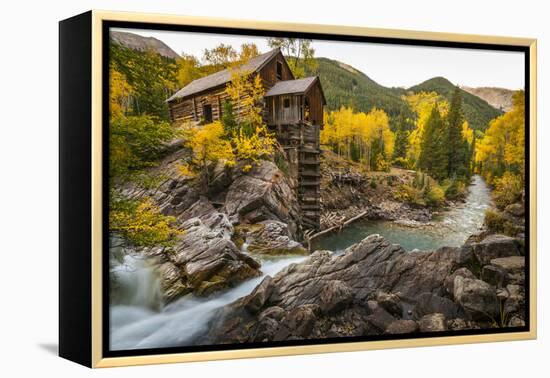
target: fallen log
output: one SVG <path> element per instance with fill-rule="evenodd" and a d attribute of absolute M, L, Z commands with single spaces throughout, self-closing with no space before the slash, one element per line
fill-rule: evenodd
<path fill-rule="evenodd" d="M 326 229 L 311 235 L 306 234 L 306 239 L 308 246 L 308 250 L 311 250 L 311 241 L 321 236 L 332 232 L 337 230 L 339 231 L 350 224 L 364 217 L 368 214 L 368 211 L 364 211 L 346 220 L 343 220 L 339 223 Z"/>

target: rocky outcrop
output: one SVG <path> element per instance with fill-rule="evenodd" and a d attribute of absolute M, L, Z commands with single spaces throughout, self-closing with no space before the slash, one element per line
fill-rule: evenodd
<path fill-rule="evenodd" d="M 301 243 L 296 242 L 292 237 L 287 225 L 283 222 L 270 220 L 254 224 L 241 224 L 235 227 L 235 233 L 233 238 L 238 246 L 245 247 L 247 251 L 253 254 L 282 255 L 293 254 L 308 254 L 308 252 Z"/>
<path fill-rule="evenodd" d="M 236 285 L 246 279 L 260 275 L 260 263 L 248 255 L 241 252 L 232 241 L 233 227 L 225 214 L 217 212 L 206 198 L 202 197 L 178 216 L 182 233 L 173 247 L 168 250 L 154 250 L 144 252 L 160 260 L 158 270 L 161 281 L 161 287 L 166 303 L 190 292 L 200 296 L 207 295 L 218 290 Z"/>
<path fill-rule="evenodd" d="M 524 322 L 525 293 L 522 286 L 511 284 L 501 288 L 476 278 L 469 268 L 488 266 L 497 266 L 508 274 L 515 274 L 519 269 L 516 261 L 503 260 L 482 255 L 485 250 L 491 257 L 517 253 L 515 244 L 493 237 L 483 243 L 483 252 L 470 245 L 459 248 L 441 248 L 435 251 L 409 252 L 377 235 L 373 235 L 346 249 L 342 255 L 335 256 L 326 251 L 317 251 L 302 263 L 290 265 L 272 278 L 265 279 L 253 293 L 219 310 L 213 318 L 208 334 L 203 336 L 197 343 L 226 343 L 368 335 L 428 332 L 509 326 L 521 326 Z"/>
<path fill-rule="evenodd" d="M 307 253 L 301 244 L 295 241 L 299 231 L 299 211 L 296 198 L 288 179 L 271 161 L 261 161 L 246 174 L 238 163 L 232 170 L 220 164 L 211 167 L 211 178 L 206 189 L 199 179 L 182 176 L 179 172 L 179 164 L 188 157 L 186 150 L 181 148 L 167 156 L 159 166 L 150 170 L 149 176 L 159 178 L 159 185 L 155 188 L 143 189 L 130 184 L 120 189 L 122 194 L 130 198 L 148 197 L 152 199 L 164 215 L 175 216 L 178 228 L 182 231 L 174 246 L 167 248 L 154 248 L 140 252 L 155 259 L 165 304 L 189 293 L 202 296 L 233 286 L 247 279 L 261 274 L 259 262 L 248 254 L 241 251 L 242 243 L 247 240 L 251 252 L 274 255 L 293 253 Z"/>
<path fill-rule="evenodd" d="M 516 256 L 520 256 L 520 246 L 518 240 L 509 236 L 494 234 L 496 235 L 489 235 L 480 242 L 471 244 L 474 253 L 479 262 L 483 264 L 487 264 L 493 259 L 503 257 Z"/>
<path fill-rule="evenodd" d="M 475 279 L 465 278 L 461 276 L 456 276 L 454 282 L 454 290 L 453 295 L 456 302 L 474 319 L 486 320 L 487 318 L 494 319 L 498 318 L 499 306 L 495 287 L 481 280 Z"/>
<path fill-rule="evenodd" d="M 288 179 L 277 167 L 274 163 L 267 161 L 261 161 L 258 165 L 254 166 L 251 171 L 246 174 L 238 173 L 227 190 L 224 204 L 221 211 L 227 214 L 233 224 L 253 224 L 268 220 L 275 220 L 286 224 L 290 233 L 293 237 L 297 235 L 299 226 L 299 210 L 295 192 L 291 187 Z"/>

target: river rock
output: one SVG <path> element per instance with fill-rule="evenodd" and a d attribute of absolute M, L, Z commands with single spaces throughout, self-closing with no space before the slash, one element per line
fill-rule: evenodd
<path fill-rule="evenodd" d="M 469 278 L 474 279 L 476 278 L 474 274 L 468 269 L 464 267 L 463 267 L 461 268 L 460 268 L 455 271 L 445 279 L 444 284 L 445 289 L 447 293 L 453 295 L 454 291 L 454 283 L 455 277 L 460 276 L 465 278 Z"/>
<path fill-rule="evenodd" d="M 380 306 L 378 302 L 370 300 L 367 303 L 369 309 L 372 313 L 367 318 L 368 322 L 371 324 L 381 332 L 383 333 L 387 328 L 391 324 L 397 319 L 392 315 L 381 306 Z"/>
<path fill-rule="evenodd" d="M 495 267 L 501 269 L 501 270 L 510 274 L 523 273 L 525 272 L 525 256 L 511 256 L 509 257 L 495 258 L 490 261 L 490 264 Z"/>
<path fill-rule="evenodd" d="M 423 316 L 418 322 L 419 326 L 419 332 L 438 332 L 447 330 L 446 320 L 444 315 L 440 313 L 434 313 L 436 314 L 431 314 Z"/>
<path fill-rule="evenodd" d="M 273 306 L 268 308 L 261 313 L 258 318 L 261 320 L 264 318 L 271 318 L 277 321 L 280 321 L 285 316 L 285 312 L 281 307 L 275 306 Z"/>
<path fill-rule="evenodd" d="M 311 334 L 316 320 L 319 306 L 312 304 L 307 304 L 295 308 L 289 312 L 281 322 L 284 326 L 279 329 L 275 337 L 276 340 L 282 340 L 287 339 L 291 336 L 294 338 L 306 338 Z"/>
<path fill-rule="evenodd" d="M 521 313 L 522 314 L 524 313 L 525 301 L 525 297 L 524 288 L 519 285 L 510 284 L 505 287 L 508 293 L 508 298 L 504 301 L 503 312 L 504 316 L 509 318 L 511 314 Z"/>
<path fill-rule="evenodd" d="M 191 287 L 183 283 L 181 279 L 183 275 L 180 269 L 176 265 L 168 261 L 161 264 L 156 267 L 157 273 L 160 278 L 160 286 L 163 297 L 163 301 L 165 304 L 169 303 L 182 296 L 192 291 Z"/>
<path fill-rule="evenodd" d="M 249 312 L 256 313 L 260 310 L 267 300 L 273 289 L 273 281 L 270 276 L 266 276 L 258 286 L 253 290 L 251 294 L 246 297 L 245 307 Z"/>
<path fill-rule="evenodd" d="M 482 268 L 482 272 L 481 276 L 482 280 L 498 288 L 501 288 L 506 285 L 507 281 L 507 272 L 499 267 L 491 265 L 487 265 Z"/>
<path fill-rule="evenodd" d="M 463 276 L 456 276 L 454 283 L 454 299 L 465 311 L 472 319 L 487 320 L 495 320 L 499 315 L 499 303 L 496 295 L 496 291 L 495 287 L 481 280 L 461 277 Z"/>
<path fill-rule="evenodd" d="M 524 320 L 517 316 L 512 316 L 509 321 L 507 325 L 509 327 L 525 327 L 525 325 L 526 325 Z"/>
<path fill-rule="evenodd" d="M 419 319 L 428 314 L 439 313 L 443 314 L 447 319 L 451 319 L 459 317 L 463 315 L 460 307 L 451 300 L 447 298 L 441 297 L 432 293 L 423 293 L 418 298 L 416 304 L 413 309 L 413 315 L 415 319 Z"/>
<path fill-rule="evenodd" d="M 380 291 L 376 293 L 376 301 L 387 311 L 392 315 L 396 317 L 402 317 L 403 310 L 400 298 L 396 294 L 383 292 L 384 291 Z"/>
<path fill-rule="evenodd" d="M 386 328 L 385 333 L 388 334 L 404 334 L 413 333 L 418 330 L 418 323 L 413 320 L 398 319 L 394 321 Z"/>
<path fill-rule="evenodd" d="M 492 259 L 503 257 L 516 256 L 520 256 L 520 249 L 519 242 L 514 238 L 503 235 L 495 234 L 488 236 L 480 242 L 471 244 L 474 254 L 479 262 L 483 265 L 489 264 Z"/>

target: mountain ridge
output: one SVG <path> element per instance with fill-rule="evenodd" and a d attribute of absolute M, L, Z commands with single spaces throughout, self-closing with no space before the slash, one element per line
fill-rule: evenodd
<path fill-rule="evenodd" d="M 481 98 L 458 87 L 463 101 L 463 108 L 464 116 L 468 121 L 473 129 L 484 131 L 488 126 L 489 122 L 493 119 L 503 114 L 503 111 L 497 109 Z M 441 76 L 437 76 L 411 87 L 407 90 L 414 93 L 425 92 L 435 92 L 444 97 L 450 102 L 456 86 L 447 79 Z"/>
<path fill-rule="evenodd" d="M 511 110 L 513 105 L 512 97 L 515 91 L 507 88 L 497 87 L 475 87 L 461 86 L 461 90 L 462 89 L 472 94 L 485 100 L 491 105 L 496 108 L 502 110 L 506 112 Z"/>
<path fill-rule="evenodd" d="M 135 50 L 142 51 L 152 50 L 163 56 L 174 59 L 181 57 L 166 44 L 162 41 L 153 37 L 145 37 L 134 33 L 117 31 L 110 31 L 110 38 L 119 44 Z"/>

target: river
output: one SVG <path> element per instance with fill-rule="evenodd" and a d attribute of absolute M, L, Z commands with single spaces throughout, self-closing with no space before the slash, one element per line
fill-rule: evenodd
<path fill-rule="evenodd" d="M 361 240 L 371 234 L 380 234 L 394 243 L 400 244 L 407 250 L 430 250 L 445 246 L 461 246 L 469 236 L 477 232 L 483 224 L 485 211 L 492 206 L 490 190 L 482 178 L 476 174 L 472 179 L 466 199 L 455 207 L 435 217 L 432 222 L 424 224 L 416 222 L 413 226 L 389 221 L 358 221 L 338 233 L 324 236 L 313 242 L 314 249 L 324 249 L 338 252 Z"/>
<path fill-rule="evenodd" d="M 261 259 L 263 276 L 249 280 L 234 288 L 222 293 L 205 298 L 188 295 L 164 307 L 161 300 L 159 281 L 148 261 L 129 255 L 111 259 L 111 272 L 116 278 L 116 290 L 111 294 L 110 319 L 110 350 L 121 350 L 183 346 L 192 344 L 195 338 L 205 332 L 215 310 L 251 292 L 267 274 L 272 276 L 290 264 L 302 261 L 307 257 L 297 256 Z M 362 221 L 351 225 L 339 233 L 328 235 L 316 241 L 314 248 L 325 249 L 340 253 L 349 246 L 374 233 L 382 235 L 394 243 L 400 244 L 407 250 L 429 250 L 444 246 L 459 246 L 482 226 L 485 211 L 492 205 L 489 189 L 481 177 L 474 175 L 465 202 L 442 214 L 428 224 L 412 227 L 386 221 Z"/>

